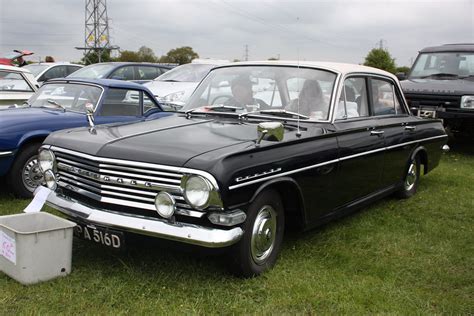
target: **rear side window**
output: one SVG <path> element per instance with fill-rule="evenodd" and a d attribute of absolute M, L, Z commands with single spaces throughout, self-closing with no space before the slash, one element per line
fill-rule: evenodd
<path fill-rule="evenodd" d="M 140 106 L 140 91 L 126 89 L 122 89 L 110 88 L 107 92 L 104 99 L 100 112 L 102 116 L 137 116 L 141 115 Z"/>
<path fill-rule="evenodd" d="M 51 68 L 44 73 L 39 80 L 39 81 L 43 81 L 56 78 L 62 78 L 68 75 L 66 66 L 56 66 Z"/>
<path fill-rule="evenodd" d="M 161 73 L 160 69 L 156 67 L 142 66 L 138 66 L 137 68 L 137 72 L 138 76 L 137 80 L 152 80 L 158 77 Z"/>
<path fill-rule="evenodd" d="M 375 79 L 371 79 L 371 83 L 373 112 L 375 116 L 384 115 L 390 115 L 405 114 L 405 111 L 402 106 L 395 89 L 394 85 L 390 82 L 383 80 Z"/>
<path fill-rule="evenodd" d="M 73 66 L 67 66 L 67 73 L 68 75 L 82 68 L 83 67 Z"/>
<path fill-rule="evenodd" d="M 20 73 L 10 72 L 4 71 L 0 71 L 0 91 L 34 91 Z"/>

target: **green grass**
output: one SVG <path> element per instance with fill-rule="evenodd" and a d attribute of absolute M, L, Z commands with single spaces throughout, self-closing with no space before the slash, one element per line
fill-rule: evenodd
<path fill-rule="evenodd" d="M 275 268 L 261 277 L 247 280 L 235 278 L 227 272 L 225 259 L 217 254 L 200 249 L 185 247 L 175 248 L 173 244 L 140 240 L 134 242 L 127 253 L 115 253 L 83 241 L 74 240 L 72 273 L 67 277 L 31 286 L 23 286 L 0 272 L 0 315 L 23 314 L 83 313 L 90 314 L 155 314 L 208 313 L 231 314 L 237 313 L 316 314 L 361 314 L 374 313 L 407 314 L 473 314 L 474 309 L 474 153 L 472 148 L 446 154 L 439 167 L 422 179 L 417 195 L 407 200 L 385 199 L 349 217 L 306 233 L 291 233 L 286 236 L 280 258 Z M 14 199 L 5 193 L 0 193 L 0 214 L 19 213 L 29 201 Z"/>

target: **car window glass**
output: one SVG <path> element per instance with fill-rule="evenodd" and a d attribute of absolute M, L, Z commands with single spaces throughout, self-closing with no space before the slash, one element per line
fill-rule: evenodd
<path fill-rule="evenodd" d="M 406 114 L 406 109 L 402 106 L 402 102 L 400 102 L 400 99 L 398 94 L 396 93 L 395 88 L 392 84 L 392 86 L 394 99 L 395 109 L 395 113 L 398 114 Z"/>
<path fill-rule="evenodd" d="M 275 80 L 271 79 L 265 79 L 261 79 L 253 85 L 252 90 L 253 88 L 254 97 L 260 99 L 272 107 L 281 107 L 282 103 L 281 99 L 280 92 L 277 85 Z"/>
<path fill-rule="evenodd" d="M 75 66 L 67 66 L 67 73 L 68 75 L 80 69 L 81 69 L 81 67 Z"/>
<path fill-rule="evenodd" d="M 42 81 L 57 78 L 62 78 L 66 76 L 67 76 L 66 66 L 56 66 L 51 68 L 44 73 L 40 79 L 40 81 Z"/>
<path fill-rule="evenodd" d="M 126 67 L 121 67 L 113 72 L 112 73 L 112 74 L 108 77 L 112 79 L 125 80 L 135 80 L 134 77 L 134 67 L 132 66 L 124 66 Z"/>
<path fill-rule="evenodd" d="M 33 91 L 33 90 L 22 76 L 20 73 L 1 71 L 0 72 L 0 91 Z"/>
<path fill-rule="evenodd" d="M 147 94 L 143 93 L 143 104 L 144 110 L 143 112 L 145 113 L 151 110 L 156 109 L 158 108 L 155 102 L 154 102 L 149 98 Z"/>
<path fill-rule="evenodd" d="M 158 77 L 161 73 L 159 70 L 159 68 L 148 66 L 138 66 L 137 69 L 138 76 L 137 80 L 152 80 Z"/>
<path fill-rule="evenodd" d="M 315 120 L 327 120 L 329 112 L 329 105 L 335 81 L 335 74 L 322 70 L 291 67 L 258 66 L 260 67 L 238 67 L 220 68 L 212 71 L 198 87 L 184 109 L 188 109 L 211 106 L 224 106 L 234 108 L 237 113 L 242 113 L 260 110 L 285 110 L 289 112 L 297 112 Z"/>
<path fill-rule="evenodd" d="M 369 115 L 367 97 L 367 92 L 366 79 L 362 77 L 352 77 L 345 80 L 343 90 L 337 105 L 336 115 L 336 119 L 343 119 L 368 116 Z"/>
<path fill-rule="evenodd" d="M 387 81 L 375 79 L 371 79 L 372 99 L 373 111 L 374 115 L 383 115 L 396 114 L 395 105 L 395 96 L 394 92 L 393 85 Z"/>
<path fill-rule="evenodd" d="M 90 85 L 58 83 L 52 84 L 45 84 L 30 98 L 29 102 L 32 107 L 40 107 L 63 108 L 80 112 L 85 112 L 85 104 L 90 103 L 95 107 L 98 101 L 102 91 L 102 89 L 98 87 Z"/>
<path fill-rule="evenodd" d="M 109 88 L 105 96 L 100 113 L 103 116 L 139 116 L 141 111 L 140 110 L 140 97 L 139 99 L 140 91 L 125 89 Z"/>

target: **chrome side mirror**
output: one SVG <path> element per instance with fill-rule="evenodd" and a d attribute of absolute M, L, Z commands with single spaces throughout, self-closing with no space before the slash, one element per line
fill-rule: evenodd
<path fill-rule="evenodd" d="M 282 141 L 284 137 L 284 127 L 282 123 L 280 122 L 263 122 L 258 124 L 257 128 L 258 138 L 255 145 L 259 145 L 263 139 L 270 141 Z"/>
<path fill-rule="evenodd" d="M 94 118 L 93 113 L 94 115 L 94 105 L 91 103 L 86 103 L 85 106 L 87 118 L 90 127 L 89 130 L 92 134 L 95 134 L 95 129 Z"/>

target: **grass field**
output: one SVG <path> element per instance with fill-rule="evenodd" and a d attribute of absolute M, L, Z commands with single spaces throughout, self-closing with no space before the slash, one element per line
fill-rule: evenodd
<path fill-rule="evenodd" d="M 280 258 L 274 270 L 258 278 L 244 280 L 233 277 L 227 272 L 225 259 L 216 253 L 188 247 L 176 249 L 173 244 L 150 241 L 135 242 L 126 253 L 111 252 L 86 242 L 75 240 L 73 251 L 73 270 L 70 276 L 32 286 L 24 287 L 0 272 L 0 315 L 27 314 L 163 314 L 194 313 L 205 314 L 264 313 L 287 314 L 356 314 L 379 313 L 402 314 L 474 314 L 474 145 L 466 145 L 445 155 L 439 167 L 427 176 L 422 177 L 417 195 L 407 200 L 387 198 L 354 215 L 309 232 L 287 234 Z M 0 215 L 18 213 L 27 205 L 28 201 L 14 199 L 6 193 L 0 193 Z"/>

